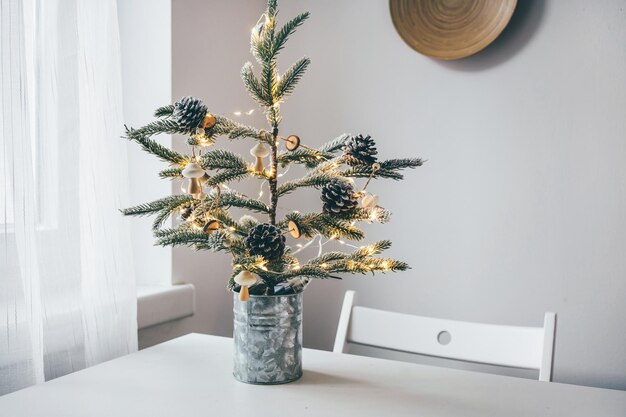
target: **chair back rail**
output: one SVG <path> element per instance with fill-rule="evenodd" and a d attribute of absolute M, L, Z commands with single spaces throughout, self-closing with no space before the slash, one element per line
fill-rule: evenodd
<path fill-rule="evenodd" d="M 355 291 L 348 291 L 344 300 L 334 348 L 334 352 L 345 352 L 349 342 L 387 349 L 464 361 L 510 367 L 539 370 L 539 380 L 551 381 L 556 314 L 546 313 L 544 319 L 544 327 L 531 327 L 500 325 L 460 321 L 411 315 L 374 309 L 355 305 Z"/>

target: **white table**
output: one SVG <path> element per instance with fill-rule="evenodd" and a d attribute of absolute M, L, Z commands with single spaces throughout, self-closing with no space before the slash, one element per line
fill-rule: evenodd
<path fill-rule="evenodd" d="M 127 417 L 247 416 L 258 417 L 339 416 L 343 417 L 452 416 L 458 417 L 529 416 L 589 417 L 626 416 L 626 392 L 536 381 L 390 361 L 314 350 L 304 350 L 304 376 L 300 381 L 280 386 L 254 386 L 235 381 L 231 375 L 231 339 L 193 334 L 39 385 L 0 398 L 0 417 L 55 417 Z"/>

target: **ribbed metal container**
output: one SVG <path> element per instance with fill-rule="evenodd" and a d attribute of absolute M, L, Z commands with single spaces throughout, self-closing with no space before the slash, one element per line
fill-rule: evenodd
<path fill-rule="evenodd" d="M 289 295 L 267 296 L 250 296 L 249 300 L 245 302 L 239 301 L 239 293 L 234 293 L 234 377 L 240 381 L 253 384 L 280 384 L 298 380 L 302 375 L 302 293 Z"/>

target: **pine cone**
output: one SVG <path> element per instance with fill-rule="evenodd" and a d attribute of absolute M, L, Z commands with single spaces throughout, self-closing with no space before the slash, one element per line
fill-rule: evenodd
<path fill-rule="evenodd" d="M 352 185 L 348 182 L 336 179 L 326 184 L 322 189 L 322 193 L 321 198 L 323 202 L 323 212 L 327 214 L 343 214 L 352 212 L 358 206 L 358 198 Z"/>
<path fill-rule="evenodd" d="M 195 133 L 196 128 L 200 126 L 207 112 L 207 108 L 202 101 L 193 97 L 187 96 L 182 98 L 179 102 L 175 103 L 174 108 L 173 116 L 180 126 L 186 130 Z"/>
<path fill-rule="evenodd" d="M 285 249 L 285 236 L 281 233 L 280 229 L 273 225 L 268 223 L 263 223 L 251 228 L 246 239 L 245 243 L 251 255 L 262 256 L 269 261 L 280 259 L 284 253 Z"/>
<path fill-rule="evenodd" d="M 350 137 L 345 143 L 343 149 L 345 160 L 350 165 L 371 165 L 377 161 L 377 151 L 374 140 L 369 135 L 367 136 L 358 135 Z"/>

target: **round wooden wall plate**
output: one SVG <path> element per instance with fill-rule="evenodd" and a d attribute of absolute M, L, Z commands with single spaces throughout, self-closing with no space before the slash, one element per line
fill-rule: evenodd
<path fill-rule="evenodd" d="M 430 57 L 445 60 L 453 60 L 463 58 L 474 54 L 483 49 L 496 39 L 508 24 L 516 6 L 517 0 L 390 0 L 390 10 L 393 23 L 398 33 L 408 45 L 417 51 Z"/>

